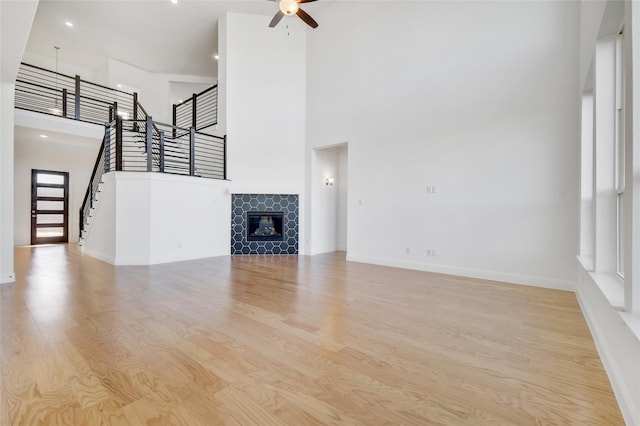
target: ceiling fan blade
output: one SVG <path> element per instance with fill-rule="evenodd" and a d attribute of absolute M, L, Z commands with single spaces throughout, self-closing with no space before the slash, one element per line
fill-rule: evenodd
<path fill-rule="evenodd" d="M 299 8 L 297 12 L 297 15 L 306 23 L 313 28 L 317 28 L 318 24 L 313 18 L 300 8 Z"/>
<path fill-rule="evenodd" d="M 284 15 L 285 14 L 281 11 L 279 9 L 272 19 L 269 25 L 270 28 L 274 28 L 280 21 Z"/>
<path fill-rule="evenodd" d="M 312 2 L 317 0 L 297 0 L 297 1 L 299 4 Z"/>

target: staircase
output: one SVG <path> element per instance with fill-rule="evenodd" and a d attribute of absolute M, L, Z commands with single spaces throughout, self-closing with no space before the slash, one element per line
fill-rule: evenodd
<path fill-rule="evenodd" d="M 105 126 L 105 133 L 80 210 L 80 246 L 84 245 L 98 208 L 104 181 L 102 176 L 106 173 L 123 171 L 132 172 L 165 173 L 215 179 L 226 180 L 226 136 L 219 136 L 204 132 L 217 124 L 217 86 L 212 87 L 184 102 L 173 106 L 173 125 L 155 121 L 147 113 L 139 101 L 137 95 L 82 80 L 79 76 L 73 77 L 31 65 L 22 63 L 16 83 L 15 108 L 22 109 Z"/>

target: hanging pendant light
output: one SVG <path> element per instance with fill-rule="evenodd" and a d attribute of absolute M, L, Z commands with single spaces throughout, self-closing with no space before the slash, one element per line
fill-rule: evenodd
<path fill-rule="evenodd" d="M 52 114 L 57 115 L 62 115 L 62 111 L 59 107 L 58 102 L 58 56 L 60 48 L 61 47 L 55 46 L 53 47 L 56 49 L 55 64 L 55 81 L 54 104 L 55 105 L 47 110 Z"/>

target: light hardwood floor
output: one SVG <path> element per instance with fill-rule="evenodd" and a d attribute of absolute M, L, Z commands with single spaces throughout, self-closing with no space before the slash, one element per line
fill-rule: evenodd
<path fill-rule="evenodd" d="M 427 425 L 623 425 L 621 414 L 573 293 L 345 262 L 344 254 L 337 253 L 310 257 L 225 257 L 146 267 L 115 267 L 79 253 L 74 245 L 16 249 L 17 283 L 0 286 L 1 350 L 0 425 L 306 425 L 310 424 Z"/>

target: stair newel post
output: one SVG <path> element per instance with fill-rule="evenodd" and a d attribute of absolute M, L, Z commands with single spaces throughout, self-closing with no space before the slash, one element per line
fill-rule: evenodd
<path fill-rule="evenodd" d="M 227 135 L 224 135 L 223 140 L 223 179 L 226 180 L 227 178 Z"/>
<path fill-rule="evenodd" d="M 138 101 L 138 96 L 137 92 L 133 92 L 133 121 L 134 119 L 133 129 L 134 131 L 138 131 L 138 121 L 137 123 L 138 117 L 138 107 L 137 109 Z"/>
<path fill-rule="evenodd" d="M 151 116 L 147 116 L 146 123 L 146 136 L 145 140 L 146 148 L 146 155 L 147 171 L 151 173 L 153 164 L 152 161 L 153 160 L 152 156 L 153 134 L 153 122 Z"/>
<path fill-rule="evenodd" d="M 123 165 L 123 149 L 122 142 L 123 144 L 122 131 L 122 120 L 116 113 L 116 171 L 122 171 Z"/>
<path fill-rule="evenodd" d="M 164 173 L 165 157 L 165 148 L 164 131 L 160 131 L 159 144 L 160 153 L 159 168 L 160 173 Z M 175 126 L 173 131 L 175 132 Z"/>
<path fill-rule="evenodd" d="M 197 128 L 197 109 L 196 105 L 197 101 L 197 94 L 193 94 L 192 99 L 192 124 L 193 128 Z"/>
<path fill-rule="evenodd" d="M 80 106 L 81 102 L 80 103 L 81 95 L 81 80 L 79 75 L 75 75 L 75 118 L 76 120 L 80 120 L 81 112 Z"/>
<path fill-rule="evenodd" d="M 67 117 L 67 99 L 68 93 L 66 88 L 63 88 L 62 93 L 62 115 L 63 117 Z"/>
<path fill-rule="evenodd" d="M 111 171 L 111 127 L 110 123 L 106 123 L 105 126 L 105 171 L 107 172 Z"/>
<path fill-rule="evenodd" d="M 190 130 L 190 138 L 189 143 L 190 141 L 189 152 L 189 171 L 191 176 L 194 176 L 195 172 L 195 127 L 191 127 Z"/>

